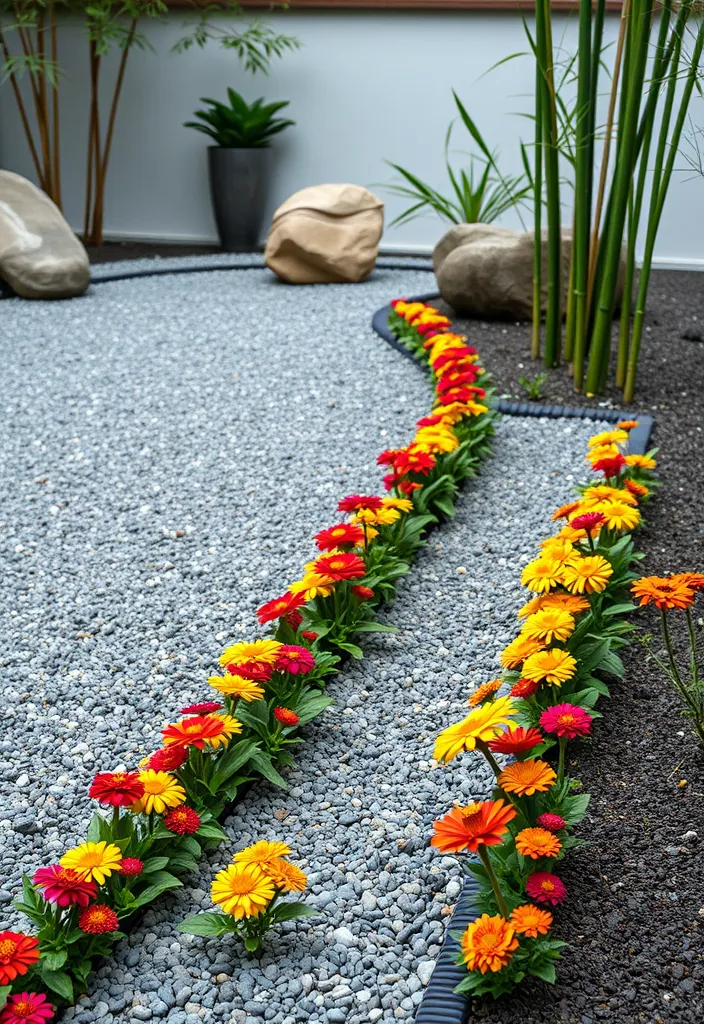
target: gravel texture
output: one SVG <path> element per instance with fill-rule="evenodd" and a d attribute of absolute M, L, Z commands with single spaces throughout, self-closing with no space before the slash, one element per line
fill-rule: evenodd
<path fill-rule="evenodd" d="M 47 305 L 10 300 L 2 305 L 8 358 L 3 361 L 2 486 L 2 579 L 3 695 L 9 710 L 2 726 L 0 927 L 19 922 L 9 903 L 22 869 L 31 871 L 82 838 L 88 816 L 87 785 L 95 769 L 130 764 L 157 745 L 159 728 L 183 703 L 203 696 L 203 681 L 226 640 L 252 635 L 255 608 L 294 577 L 311 548 L 310 535 L 334 518 L 334 502 L 344 493 L 378 487 L 377 451 L 407 440 L 414 420 L 426 410 L 430 391 L 422 374 L 370 332 L 369 313 L 396 294 L 428 291 L 429 274 L 381 271 L 365 287 L 287 288 L 256 271 L 100 285 L 81 301 Z M 496 674 L 498 652 L 514 634 L 520 570 L 546 532 L 550 510 L 569 496 L 593 422 L 505 419 L 498 427 L 494 459 L 466 490 L 455 520 L 434 534 L 385 617 L 402 632 L 369 638 L 363 664 L 348 664 L 330 687 L 337 705 L 309 727 L 286 793 L 258 784 L 226 823 L 235 849 L 264 836 L 290 841 L 309 876 L 318 919 L 284 926 L 261 961 L 245 961 L 234 944 L 177 934 L 176 922 L 209 902 L 209 880 L 233 851 L 222 848 L 184 890 L 151 908 L 112 960 L 99 970 L 89 995 L 70 1016 L 77 1022 L 167 1019 L 173 1024 L 221 1020 L 235 1024 L 412 1020 L 460 886 L 457 863 L 426 848 L 431 820 L 457 800 L 484 796 L 491 781 L 480 760 L 465 757 L 453 768 L 433 770 L 429 762 L 434 734 L 462 713 L 468 688 Z"/>

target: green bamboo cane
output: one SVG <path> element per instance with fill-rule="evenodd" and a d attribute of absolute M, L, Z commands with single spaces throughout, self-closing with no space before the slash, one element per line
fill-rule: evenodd
<path fill-rule="evenodd" d="M 692 93 L 699 76 L 699 64 L 704 48 L 704 19 L 699 27 L 672 134 L 670 139 L 667 160 L 663 171 L 662 159 L 667 143 L 667 133 L 678 80 L 677 70 L 679 63 L 681 40 L 676 44 L 671 73 L 668 80 L 666 103 L 664 108 L 654 174 L 643 262 L 640 274 L 624 397 L 627 402 L 633 401 L 638 359 L 642 335 L 654 246 L 665 201 L 668 191 Z M 687 14 L 691 13 L 692 0 L 684 1 L 681 11 L 686 8 Z M 668 109 L 670 96 L 672 100 Z"/>
<path fill-rule="evenodd" d="M 584 362 L 588 324 L 587 292 L 588 288 L 592 168 L 593 159 L 592 134 L 594 98 L 591 81 L 593 69 L 591 28 L 592 16 L 591 0 L 580 0 L 579 20 L 578 67 L 578 90 L 577 97 L 575 153 L 575 203 L 572 260 L 573 336 L 573 362 L 581 367 L 577 374 L 581 381 L 581 368 Z"/>
<path fill-rule="evenodd" d="M 575 207 L 572 220 L 572 248 L 567 285 L 567 294 L 565 320 L 564 349 L 564 356 L 568 363 L 568 374 L 573 374 L 573 366 L 572 362 L 574 349 L 575 327 L 575 318 L 576 306 L 574 289 L 575 271 L 575 250 L 574 246 L 576 209 L 577 201 L 575 191 Z"/>
<path fill-rule="evenodd" d="M 544 361 L 547 368 L 559 363 L 562 312 L 561 291 L 561 243 L 559 159 L 557 117 L 554 77 L 550 0 L 536 0 L 536 53 L 540 77 L 540 88 L 543 117 L 544 173 L 545 177 L 548 236 L 548 293 L 545 332 Z"/>
<path fill-rule="evenodd" d="M 541 73 L 536 63 L 535 147 L 534 186 L 534 240 L 533 263 L 533 298 L 531 354 L 533 359 L 539 359 L 541 350 L 542 290 L 542 195 L 543 187 L 542 106 Z"/>
<path fill-rule="evenodd" d="M 672 0 L 663 0 L 656 51 L 648 95 L 638 134 L 639 166 L 637 180 L 629 198 L 627 259 L 620 319 L 617 358 L 616 385 L 623 388 L 626 377 L 630 342 L 631 312 L 635 275 L 636 247 L 646 183 L 655 116 L 662 84 L 671 62 L 677 38 L 681 37 L 688 14 L 686 8 L 681 6 L 674 32 L 669 32 L 672 9 Z"/>
<path fill-rule="evenodd" d="M 623 115 L 618 126 L 618 142 L 608 232 L 604 241 L 604 257 L 587 376 L 587 393 L 592 396 L 599 390 L 609 358 L 613 315 L 629 191 L 631 187 L 636 157 L 636 141 L 649 43 L 654 0 L 636 0 L 633 5 L 634 28 L 628 78 L 623 77 L 622 88 L 628 92 L 623 105 Z"/>

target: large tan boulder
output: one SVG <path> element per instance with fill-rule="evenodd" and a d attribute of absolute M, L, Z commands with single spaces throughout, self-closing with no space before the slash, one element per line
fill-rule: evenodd
<path fill-rule="evenodd" d="M 267 241 L 265 256 L 266 264 L 284 281 L 295 284 L 357 282 L 367 277 L 374 268 L 383 227 L 383 202 L 365 188 L 350 184 L 327 184 L 303 189 L 295 193 L 276 210 Z"/>
<path fill-rule="evenodd" d="M 90 264 L 84 247 L 74 234 L 58 208 L 46 194 L 22 176 L 0 169 L 0 278 L 9 284 L 17 295 L 30 299 L 62 299 L 83 295 L 90 282 Z"/>

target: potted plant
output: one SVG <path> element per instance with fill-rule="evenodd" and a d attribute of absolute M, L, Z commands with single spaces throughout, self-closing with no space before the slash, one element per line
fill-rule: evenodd
<path fill-rule="evenodd" d="M 266 104 L 261 97 L 250 105 L 234 89 L 228 88 L 229 105 L 209 98 L 200 99 L 209 109 L 195 111 L 194 116 L 199 120 L 186 122 L 185 126 L 201 131 L 216 142 L 208 148 L 209 177 L 212 202 L 221 244 L 226 251 L 247 251 L 256 247 L 262 227 L 271 169 L 270 144 L 273 137 L 296 122 L 276 116 L 289 102 L 283 101 Z"/>

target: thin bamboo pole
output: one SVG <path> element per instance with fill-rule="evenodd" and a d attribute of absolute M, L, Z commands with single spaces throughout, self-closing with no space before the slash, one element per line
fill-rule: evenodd
<path fill-rule="evenodd" d="M 623 116 L 619 124 L 619 140 L 612 194 L 613 198 L 608 232 L 604 242 L 604 258 L 587 375 L 587 393 L 593 395 L 598 391 L 604 374 L 604 367 L 608 365 L 616 290 L 629 191 L 631 186 L 636 156 L 636 139 L 650 37 L 654 0 L 634 0 L 632 8 L 635 19 L 631 67 L 628 79 L 623 81 L 627 93 L 623 107 Z"/>
<path fill-rule="evenodd" d="M 87 169 L 85 193 L 84 218 L 84 226 L 83 235 L 85 244 L 89 242 L 91 226 L 90 219 L 92 204 L 93 186 L 95 174 L 95 162 L 97 122 L 97 56 L 95 42 L 91 39 L 89 43 L 89 57 L 91 100 L 90 106 L 87 157 Z"/>
<path fill-rule="evenodd" d="M 534 239 L 533 262 L 533 297 L 531 353 L 533 359 L 539 359 L 541 348 L 542 295 L 542 237 L 543 165 L 541 85 L 540 69 L 536 66 L 535 144 L 534 179 Z"/>
<path fill-rule="evenodd" d="M 550 0 L 536 0 L 536 49 L 541 78 L 541 101 L 543 108 L 543 134 L 548 236 L 548 294 L 545 333 L 544 358 L 546 368 L 559 364 L 562 314 L 561 287 L 561 237 L 559 159 L 557 117 L 554 77 L 554 66 Z"/>
<path fill-rule="evenodd" d="M 61 210 L 62 208 L 62 197 L 60 145 L 60 115 L 58 65 L 58 44 L 56 10 L 54 0 L 49 1 L 51 48 L 51 58 L 53 67 L 52 100 L 53 128 L 53 175 L 54 201 Z"/>
<path fill-rule="evenodd" d="M 39 184 L 42 189 L 46 191 L 46 184 L 44 178 L 43 170 L 37 149 L 35 144 L 32 130 L 23 97 L 14 72 L 8 76 L 24 131 Z M 0 45 L 5 63 L 10 60 L 11 56 L 5 37 L 0 27 Z"/>
<path fill-rule="evenodd" d="M 656 158 L 643 262 L 640 274 L 624 397 L 627 402 L 633 401 L 638 359 L 642 335 L 654 246 L 692 94 L 699 77 L 699 64 L 704 48 L 704 19 L 699 26 L 674 126 L 669 142 L 669 150 L 663 171 L 662 160 L 667 143 L 667 133 L 678 82 L 679 48 L 682 42 L 676 42 L 672 65 L 674 72 L 669 75 L 666 98 Z M 683 5 L 691 13 L 692 1 Z M 670 96 L 672 101 L 668 107 Z"/>

